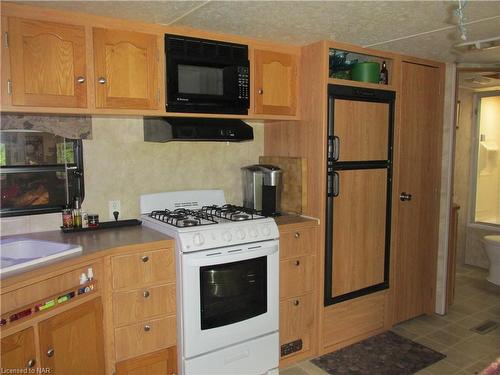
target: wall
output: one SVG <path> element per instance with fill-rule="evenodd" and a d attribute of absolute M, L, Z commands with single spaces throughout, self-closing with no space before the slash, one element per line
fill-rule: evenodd
<path fill-rule="evenodd" d="M 125 118 L 105 118 L 93 117 L 92 122 L 92 140 L 83 140 L 85 179 L 85 187 L 86 191 L 83 209 L 90 213 L 98 213 L 101 221 L 108 221 L 108 200 L 121 200 L 121 218 L 137 218 L 139 214 L 139 194 L 176 190 L 218 188 L 225 190 L 227 202 L 242 204 L 242 185 L 240 167 L 257 163 L 259 156 L 263 154 L 264 125 L 259 122 L 248 123 L 254 128 L 254 141 L 238 143 L 212 142 L 186 142 L 152 143 L 143 141 L 143 123 L 142 118 L 129 119 Z M 60 214 L 50 214 L 11 218 L 2 218 L 1 235 L 49 230 L 57 230 L 61 224 Z"/>
<path fill-rule="evenodd" d="M 454 175 L 454 186 L 453 199 L 460 207 L 459 214 L 457 238 L 457 260 L 458 264 L 464 264 L 465 260 L 467 225 L 469 214 L 469 198 L 471 179 L 471 168 L 472 146 L 471 140 L 473 129 L 472 123 L 473 105 L 473 91 L 466 88 L 460 88 L 458 91 L 458 99 L 460 102 L 460 110 L 458 126 L 456 130 L 455 158 Z"/>

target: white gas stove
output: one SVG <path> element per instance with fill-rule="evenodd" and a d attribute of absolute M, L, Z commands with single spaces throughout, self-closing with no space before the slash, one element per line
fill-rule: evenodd
<path fill-rule="evenodd" d="M 279 315 L 278 311 L 279 249 L 279 233 L 275 221 L 245 208 L 226 204 L 222 190 L 195 190 L 142 195 L 140 202 L 143 225 L 172 236 L 176 241 L 178 349 L 180 373 L 186 375 L 247 375 L 277 374 L 279 355 Z"/>

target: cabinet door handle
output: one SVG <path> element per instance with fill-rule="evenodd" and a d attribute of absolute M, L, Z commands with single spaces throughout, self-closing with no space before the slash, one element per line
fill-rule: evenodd
<path fill-rule="evenodd" d="M 147 332 L 149 332 L 151 330 L 151 326 L 147 324 L 144 326 L 144 331 Z"/>
<path fill-rule="evenodd" d="M 299 237 L 300 239 L 300 233 L 298 232 L 297 231 L 294 235 L 294 237 L 298 239 Z"/>
<path fill-rule="evenodd" d="M 146 263 L 147 262 L 149 261 L 149 257 L 147 256 L 142 256 L 141 258 L 142 262 Z"/>
<path fill-rule="evenodd" d="M 85 82 L 85 80 L 86 80 L 84 76 L 78 76 L 77 78 L 77 82 L 81 84 Z"/>
<path fill-rule="evenodd" d="M 299 300 L 294 300 L 293 303 L 294 306 L 298 306 L 300 304 Z"/>
<path fill-rule="evenodd" d="M 106 84 L 107 82 L 107 81 L 104 77 L 100 77 L 98 80 L 98 83 L 102 85 Z"/>
<path fill-rule="evenodd" d="M 47 357 L 53 357 L 55 353 L 55 350 L 53 348 L 49 348 L 47 351 Z"/>
<path fill-rule="evenodd" d="M 33 368 L 35 366 L 36 362 L 36 360 L 32 358 L 33 359 L 29 359 L 26 365 L 27 365 L 28 368 Z"/>
<path fill-rule="evenodd" d="M 299 260 L 295 260 L 294 263 L 295 266 L 299 266 L 300 265 L 300 261 Z"/>
<path fill-rule="evenodd" d="M 261 89 L 259 89 L 258 92 L 259 95 L 262 95 L 263 94 L 263 90 Z"/>
<path fill-rule="evenodd" d="M 148 298 L 150 296 L 150 292 L 146 290 L 146 291 L 143 292 L 143 294 L 144 298 Z"/>

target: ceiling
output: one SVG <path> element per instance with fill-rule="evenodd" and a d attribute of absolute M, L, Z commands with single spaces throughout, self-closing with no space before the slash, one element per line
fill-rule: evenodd
<path fill-rule="evenodd" d="M 458 84 L 460 88 L 464 88 L 471 89 L 475 91 L 483 91 L 498 90 L 500 87 L 500 72 L 484 71 L 480 72 L 459 71 L 458 78 Z"/>
<path fill-rule="evenodd" d="M 305 44 L 324 39 L 330 39 L 442 61 L 500 65 L 500 48 L 483 51 L 458 51 L 452 46 L 462 42 L 457 26 L 458 20 L 454 14 L 458 1 L 215 1 L 101 1 L 38 1 L 22 2 L 36 5 L 168 25 L 185 26 L 201 29 L 297 44 Z M 500 1 L 470 1 L 466 3 L 464 12 L 466 17 L 467 41 L 500 37 Z"/>

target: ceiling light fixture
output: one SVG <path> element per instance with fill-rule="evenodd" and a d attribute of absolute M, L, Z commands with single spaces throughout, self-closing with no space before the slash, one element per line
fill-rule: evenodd
<path fill-rule="evenodd" d="M 460 32 L 460 36 L 462 40 L 467 40 L 467 30 L 465 25 L 466 21 L 466 17 L 465 16 L 464 11 L 467 1 L 468 0 L 457 0 L 458 2 L 458 7 L 454 12 L 455 14 L 458 18 L 458 29 Z"/>

